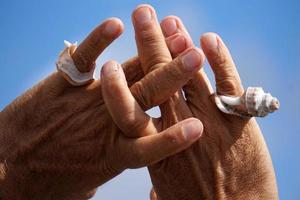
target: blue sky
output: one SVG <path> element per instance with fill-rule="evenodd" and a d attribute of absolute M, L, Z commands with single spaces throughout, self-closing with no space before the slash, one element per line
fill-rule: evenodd
<path fill-rule="evenodd" d="M 189 30 L 195 43 L 199 45 L 199 36 L 205 32 L 212 31 L 219 33 L 230 48 L 240 73 L 244 86 L 261 86 L 281 100 L 281 110 L 265 119 L 258 120 L 269 148 L 275 168 L 281 199 L 298 199 L 300 195 L 300 177 L 299 173 L 300 165 L 299 145 L 300 137 L 300 90 L 296 87 L 300 85 L 300 14 L 300 1 L 294 0 L 256 0 L 240 1 L 236 0 L 218 1 L 213 0 L 157 1 L 115 1 L 87 0 L 83 1 L 63 0 L 40 1 L 36 0 L 19 1 L 13 0 L 8 1 L 0 0 L 0 110 L 17 96 L 50 73 L 55 70 L 55 59 L 63 47 L 63 40 L 80 41 L 100 22 L 109 17 L 118 17 L 125 23 L 125 33 L 107 49 L 97 62 L 100 67 L 107 59 L 114 59 L 121 62 L 136 54 L 133 31 L 130 19 L 132 10 L 139 4 L 148 3 L 154 6 L 160 19 L 171 14 L 180 16 Z M 143 169 L 129 170 L 108 183 L 100 187 L 94 199 L 148 199 L 148 195 L 151 185 L 147 171 Z M 208 65 L 204 66 L 212 79 L 213 77 Z M 160 115 L 155 109 L 150 112 L 154 115 Z"/>

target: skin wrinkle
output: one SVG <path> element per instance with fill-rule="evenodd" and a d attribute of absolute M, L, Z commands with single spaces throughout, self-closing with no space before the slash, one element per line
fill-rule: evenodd
<path fill-rule="evenodd" d="M 143 86 L 142 82 L 137 83 L 139 84 L 134 84 L 131 89 L 131 92 L 136 94 L 138 100 L 137 101 L 137 102 L 142 109 L 144 110 L 148 110 L 150 104 L 151 105 L 157 105 L 155 104 L 157 103 L 153 102 L 152 97 L 144 96 L 148 93 L 145 93 L 141 92 L 141 91 L 143 87 Z M 152 89 L 152 91 L 156 90 L 154 88 L 153 90 L 151 86 L 149 89 L 148 87 L 148 90 Z"/>
<path fill-rule="evenodd" d="M 149 169 L 157 194 L 160 199 L 199 199 L 199 197 L 205 199 L 248 199 L 255 196 L 252 191 L 264 194 L 266 200 L 276 196 L 276 192 L 272 194 L 265 187 L 266 180 L 272 180 L 272 165 L 261 161 L 262 155 L 266 155 L 266 148 L 262 146 L 260 141 L 264 141 L 260 138 L 261 134 L 254 119 L 249 121 L 233 116 L 226 115 L 222 113 L 215 107 L 214 103 L 207 94 L 211 94 L 211 90 L 209 86 L 199 82 L 204 80 L 198 72 L 195 80 L 191 81 L 184 89 L 189 107 L 193 115 L 200 119 L 203 123 L 204 131 L 202 138 L 191 147 L 184 152 L 191 152 L 191 159 L 185 162 L 184 153 L 180 153 L 159 164 L 164 166 L 163 162 L 167 162 L 168 168 L 158 171 L 153 165 Z M 209 60 L 213 67 L 217 80 L 222 80 L 217 82 L 217 90 L 222 93 L 231 92 L 242 91 L 238 86 L 240 81 L 235 84 L 234 80 L 240 80 L 237 78 L 230 78 L 234 73 L 229 73 L 229 71 L 234 72 L 231 64 L 221 64 L 224 63 L 229 63 L 225 54 L 221 54 L 221 59 L 219 53 L 212 56 L 206 49 L 205 53 L 209 56 Z M 178 190 L 177 180 L 186 188 L 192 184 L 195 188 L 187 191 Z M 172 175 L 168 172 L 176 173 L 176 170 L 186 177 L 176 176 L 176 181 L 171 179 Z M 186 163 L 192 163 L 189 168 L 181 169 L 178 165 L 190 166 Z M 198 174 L 192 178 L 187 175 L 192 172 L 197 172 Z M 255 151 L 263 147 L 262 153 Z M 258 179 L 256 170 L 261 172 Z M 263 173 L 269 168 L 270 169 L 268 174 Z M 196 157 L 199 161 L 197 163 L 193 162 Z M 195 181 L 195 178 L 199 180 L 198 185 Z M 170 109 L 171 116 L 175 115 Z M 180 116 L 180 112 L 176 112 L 176 115 Z M 164 179 L 159 177 L 164 174 Z M 229 86 L 233 89 L 227 90 Z M 254 134 L 253 138 L 248 137 Z M 185 194 L 191 194 L 191 197 Z"/>
<path fill-rule="evenodd" d="M 0 146 L 0 163 L 3 163 L 8 158 L 7 165 L 8 170 L 4 180 L 0 180 L 0 198 L 11 199 L 50 199 L 81 199 L 86 193 L 120 173 L 126 166 L 126 161 L 119 163 L 122 150 L 109 151 L 104 149 L 114 150 L 121 146 L 118 128 L 109 128 L 114 126 L 110 117 L 104 108 L 99 81 L 92 82 L 89 86 L 73 87 L 57 73 L 53 73 L 47 78 L 15 100 L 0 113 L 0 118 L 3 123 L 0 124 L 0 132 L 1 142 L 4 137 L 5 144 Z M 88 149 L 77 148 L 72 152 L 67 150 L 72 147 L 78 145 L 82 145 L 82 141 L 90 142 L 91 145 L 84 146 Z M 99 54 L 99 48 L 96 52 L 89 54 L 97 57 Z M 69 174 L 66 173 L 67 169 L 74 170 Z M 108 44 L 99 44 L 104 49 Z M 16 160 L 10 155 L 15 152 Z M 97 33 L 94 35 L 101 38 L 101 34 Z M 103 139 L 106 140 L 104 145 L 100 143 Z M 84 127 L 79 123 L 84 123 L 88 128 Z M 42 166 L 48 162 L 52 165 Z M 136 158 L 129 157 L 129 161 Z M 17 185 L 22 185 L 22 187 L 14 187 Z M 100 145 L 95 145 L 97 140 Z M 77 50 L 83 49 L 79 46 Z M 57 161 L 57 157 L 62 158 Z M 84 166 L 86 170 L 81 170 Z M 69 142 L 73 144 L 68 146 Z"/>
<path fill-rule="evenodd" d="M 220 150 L 223 152 L 225 152 L 225 150 Z M 240 132 L 236 130 L 236 131 L 233 132 Z M 207 130 L 207 128 L 203 128 L 206 130 Z M 212 168 L 214 168 L 213 166 Z M 205 127 L 205 124 L 204 125 Z M 246 163 L 247 163 L 247 162 L 246 161 Z"/>
<path fill-rule="evenodd" d="M 203 84 L 195 86 L 197 91 L 192 96 L 187 95 L 187 99 L 190 103 L 186 105 L 184 100 L 180 102 L 181 95 L 176 95 L 161 106 L 163 119 L 157 120 L 157 132 L 162 131 L 190 115 L 202 120 L 204 125 L 204 135 L 191 148 L 169 157 L 162 161 L 149 166 L 150 175 L 160 200 L 167 199 L 215 199 L 217 195 L 223 195 L 229 199 L 246 199 L 260 197 L 264 199 L 276 199 L 276 191 L 272 193 L 266 189 L 277 189 L 270 158 L 259 129 L 254 119 L 248 121 L 232 116 L 225 115 L 218 110 L 209 98 L 211 91 L 207 90 L 211 86 Z M 140 157 L 148 152 L 144 149 L 140 149 L 136 146 L 143 137 L 128 143 L 133 138 L 126 138 L 113 123 L 103 104 L 95 103 L 97 98 L 101 101 L 100 84 L 94 89 L 100 90 L 94 95 L 85 87 L 75 89 L 65 85 L 59 87 L 56 98 L 42 98 L 49 89 L 27 93 L 31 102 L 35 97 L 31 95 L 37 92 L 44 105 L 61 104 L 69 99 L 73 99 L 75 101 L 57 111 L 64 114 L 69 112 L 76 113 L 81 116 L 75 117 L 70 113 L 72 120 L 67 120 L 65 125 L 54 134 L 45 149 L 37 148 L 33 155 L 18 159 L 19 165 L 15 166 L 10 163 L 10 170 L 9 177 L 4 181 L 0 181 L 0 186 L 4 185 L 5 191 L 0 191 L 0 198 L 5 194 L 10 200 L 16 197 L 32 199 L 45 195 L 51 199 L 75 199 L 84 196 L 97 186 L 114 177 L 121 171 L 131 166 L 142 166 L 140 162 L 153 163 L 146 158 Z M 60 155 L 63 163 L 55 163 L 48 174 L 39 174 L 38 170 L 34 171 L 28 170 L 28 159 L 32 159 L 37 168 L 43 169 L 38 159 L 49 156 L 44 152 L 55 153 L 54 149 L 61 153 L 47 159 L 53 159 Z M 63 148 L 55 149 L 67 145 L 69 141 L 73 141 L 75 147 L 81 145 L 84 138 L 92 144 L 85 146 L 91 148 L 89 152 L 76 148 L 72 155 L 69 151 L 65 152 Z M 85 171 L 74 173 L 57 173 L 57 169 L 64 171 L 65 169 L 78 170 L 86 160 L 86 167 L 89 171 L 94 169 L 95 163 L 102 170 L 89 173 Z M 156 47 L 149 45 L 152 50 L 151 54 L 162 60 L 168 56 L 160 56 Z M 13 191 L 9 191 L 14 182 L 24 186 Z M 105 146 L 100 142 L 96 150 L 95 140 L 105 141 Z M 36 115 L 27 119 L 30 123 L 34 124 Z M 40 116 L 44 122 L 49 123 L 48 116 Z M 88 127 L 94 125 L 95 130 L 84 127 L 79 123 L 84 123 Z M 32 110 L 37 110 L 38 104 L 33 103 Z M 21 123 L 27 115 L 18 116 Z M 168 141 L 159 149 L 174 142 Z M 83 155 L 87 156 L 87 160 L 80 159 Z M 45 114 L 42 109 L 37 116 Z M 236 177 L 237 183 L 231 186 Z M 201 77 L 198 83 L 206 79 Z M 142 62 L 142 67 L 148 64 Z M 81 107 L 89 109 L 82 111 Z M 156 45 L 161 45 L 165 46 L 163 42 Z M 98 84 L 94 81 L 91 85 Z M 223 67 L 235 67 L 229 65 Z M 72 127 L 71 131 L 65 131 Z M 23 168 L 17 167 L 23 164 Z M 189 93 L 188 88 L 184 91 Z M 95 135 L 95 131 L 100 133 Z M 82 121 L 78 122 L 79 117 Z M 255 151 L 258 148 L 260 152 Z"/>
<path fill-rule="evenodd" d="M 224 160 L 224 163 L 222 163 L 224 169 L 226 170 L 225 166 L 230 169 L 237 169 L 240 167 L 244 168 L 246 172 L 244 173 L 246 174 L 236 174 L 231 171 L 232 170 L 225 171 L 225 175 L 224 186 L 226 192 L 224 193 L 227 194 L 234 194 L 234 191 L 239 191 L 237 195 L 234 195 L 238 197 L 239 196 L 245 191 L 238 189 L 240 190 L 234 189 L 235 187 L 231 185 L 234 184 L 242 182 L 254 182 L 255 184 L 255 181 L 251 181 L 247 180 L 248 181 L 243 180 L 243 177 L 247 176 L 247 173 L 253 173 L 253 167 L 252 165 L 248 172 L 248 169 L 247 171 L 250 162 L 254 163 L 258 162 L 262 162 L 260 161 L 252 160 L 248 160 L 247 156 L 243 157 L 238 156 L 240 157 L 234 156 L 239 154 L 233 153 L 241 150 L 231 150 L 233 151 L 228 151 L 229 154 L 233 154 L 232 153 L 235 155 L 230 155 L 228 156 L 224 155 L 229 159 L 221 159 Z M 249 155 L 249 153 L 251 158 L 251 154 L 256 154 L 255 152 L 257 149 L 253 151 L 254 150 L 249 149 L 248 152 L 244 152 L 245 155 Z M 237 181 L 233 181 L 229 178 L 231 177 L 242 177 L 242 180 Z M 235 163 L 239 163 L 242 165 L 240 166 L 236 166 L 232 165 Z M 231 161 L 232 157 L 238 159 L 234 162 Z M 249 190 L 252 186 L 249 185 L 248 188 L 246 185 L 247 190 Z M 235 145 L 231 148 L 235 149 Z M 245 159 L 247 160 L 242 160 Z M 229 164 L 228 162 L 229 160 Z"/>
<path fill-rule="evenodd" d="M 67 116 L 63 116 L 64 119 L 62 120 L 58 120 L 61 122 L 57 124 L 50 124 L 50 127 L 45 127 L 42 129 L 46 130 L 41 134 L 36 137 L 30 137 L 29 142 L 28 140 L 24 140 L 28 142 L 27 144 L 13 145 L 15 147 L 10 147 L 16 149 L 16 151 L 11 151 L 10 156 L 13 162 L 16 158 L 21 157 L 27 153 L 28 154 L 38 145 L 49 138 L 52 131 L 58 129 L 56 128 L 62 125 L 71 115 Z M 29 133 L 31 129 L 33 132 L 37 132 L 39 128 L 37 127 L 26 128 L 26 124 L 31 124 L 25 121 L 23 127 L 28 130 Z M 41 122 L 42 125 L 45 122 Z M 16 148 L 16 146 L 19 146 L 19 148 Z M 20 142 L 23 140 L 19 140 Z"/>
<path fill-rule="evenodd" d="M 7 126 L 16 128 L 11 131 L 11 136 L 16 133 L 20 133 L 17 129 L 18 127 L 25 128 L 35 133 L 39 133 L 36 138 L 28 137 L 28 148 L 33 150 L 28 151 L 25 157 L 14 163 L 8 163 L 12 171 L 19 171 L 17 178 L 11 173 L 6 177 L 5 181 L 0 183 L 2 188 L 11 188 L 12 182 L 27 182 L 29 186 L 31 180 L 39 185 L 39 177 L 33 178 L 31 174 L 25 170 L 29 170 L 35 171 L 39 174 L 48 169 L 49 173 L 57 172 L 60 177 L 52 176 L 47 176 L 43 178 L 43 183 L 36 188 L 26 188 L 18 193 L 14 194 L 7 190 L 0 192 L 0 196 L 12 197 L 9 199 L 15 199 L 12 195 L 16 197 L 19 195 L 33 200 L 32 196 L 26 196 L 26 194 L 36 194 L 36 198 L 40 194 L 46 195 L 52 191 L 47 192 L 42 187 L 52 185 L 51 181 L 57 179 L 54 184 L 58 184 L 59 180 L 63 181 L 59 185 L 69 185 L 69 189 L 62 192 L 64 187 L 49 187 L 56 191 L 61 191 L 48 195 L 61 198 L 70 199 L 66 196 L 70 190 L 79 191 L 75 194 L 80 195 L 84 193 L 86 188 L 97 181 L 96 185 L 101 184 L 119 173 L 118 169 L 124 169 L 124 163 L 119 163 L 119 155 L 114 154 L 109 154 L 109 158 L 114 160 L 103 160 L 111 165 L 98 163 L 103 173 L 94 177 L 90 177 L 90 173 L 82 177 L 78 178 L 80 181 L 73 179 L 70 185 L 66 174 L 62 173 L 70 170 L 78 173 L 79 168 L 82 174 L 96 169 L 92 166 L 85 170 L 81 170 L 84 165 L 78 164 L 76 159 L 74 165 L 66 165 L 66 160 L 71 156 L 78 154 L 76 151 L 72 154 L 66 155 L 67 152 L 61 151 L 61 158 L 62 162 L 52 165 L 39 163 L 38 157 L 48 159 L 51 154 L 45 155 L 42 151 L 49 152 L 46 148 L 56 151 L 60 148 L 64 149 L 64 145 L 57 145 L 63 142 L 68 144 L 68 138 L 76 143 L 83 140 L 89 141 L 88 137 L 92 138 L 97 136 L 96 132 L 107 132 L 112 131 L 114 134 L 118 129 L 107 130 L 100 127 L 94 122 L 102 119 L 102 124 L 111 124 L 111 120 L 107 113 L 100 106 L 104 106 L 101 102 L 100 86 L 96 81 L 87 87 L 82 87 L 75 89 L 68 87 L 65 89 L 58 88 L 58 91 L 65 91 L 63 92 L 52 92 L 56 97 L 43 96 L 50 88 L 42 88 L 50 82 L 53 83 L 52 79 L 59 74 L 53 73 L 49 79 L 43 82 L 37 87 L 27 92 L 24 97 L 24 102 L 18 100 L 1 112 L 1 117 L 5 118 L 10 122 L 7 125 L 13 121 L 23 126 Z M 103 138 L 108 144 L 102 148 L 104 149 L 116 148 L 117 137 L 111 134 L 104 135 L 110 139 Z M 89 128 L 83 130 L 89 134 L 83 134 L 78 131 L 81 123 L 83 123 L 88 127 L 93 124 L 98 126 L 97 130 L 93 131 Z M 77 185 L 75 189 L 70 186 L 76 182 L 80 183 L 88 178 L 87 186 L 81 188 Z M 37 112 L 30 112 L 29 119 L 26 109 L 35 110 L 41 106 L 47 110 L 41 110 Z M 90 164 L 93 160 L 89 153 L 96 151 L 92 150 L 84 154 Z M 41 145 L 51 134 L 51 138 L 46 146 Z M 104 158 L 108 155 L 93 155 L 94 158 Z M 19 105 L 23 105 L 23 112 L 19 113 Z M 125 162 L 134 162 L 130 156 Z M 2 115 L 4 111 L 10 115 L 10 118 L 6 118 L 7 114 Z M 116 150 L 117 154 L 124 153 L 124 151 Z M 96 152 L 102 152 L 98 145 Z M 49 124 L 49 126 L 45 125 L 43 127 L 39 125 L 44 123 Z M 24 165 L 27 158 L 32 160 Z M 9 119 L 18 116 L 17 120 L 11 120 Z M 131 166 L 140 166 L 143 164 L 139 163 Z M 64 124 L 63 128 L 54 128 Z M 2 153 L 1 157 L 6 157 L 10 154 L 3 155 Z M 41 104 L 34 102 L 36 98 Z M 6 153 L 6 151 L 1 148 L 1 152 Z M 57 132 L 51 131 L 53 129 L 57 129 Z M 15 157 L 21 157 L 20 153 Z M 131 151 L 128 155 L 132 155 Z M 57 160 L 53 156 L 52 159 Z M 44 150 L 40 149 L 43 146 Z M 33 120 L 35 118 L 40 120 Z M 63 116 L 58 118 L 57 116 Z"/>
<path fill-rule="evenodd" d="M 151 55 L 151 58 L 149 59 L 151 64 L 147 64 L 149 65 L 145 68 L 148 69 L 147 73 L 151 72 L 162 67 L 167 63 L 168 63 L 168 60 L 170 63 L 170 60 L 168 56 L 163 57 L 159 58 L 157 58 L 159 54 L 155 54 Z M 159 60 L 164 60 L 163 62 L 159 62 Z"/>

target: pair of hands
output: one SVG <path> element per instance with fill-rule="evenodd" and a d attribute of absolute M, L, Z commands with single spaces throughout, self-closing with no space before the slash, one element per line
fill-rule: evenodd
<path fill-rule="evenodd" d="M 1 112 L 0 117 L 0 197 L 11 199 L 86 199 L 93 195 L 94 189 L 120 173 L 125 169 L 148 166 L 152 181 L 158 197 L 162 199 L 268 198 L 276 198 L 277 192 L 273 169 L 269 154 L 261 133 L 254 119 L 248 120 L 226 115 L 220 112 L 210 98 L 213 91 L 203 69 L 204 55 L 201 49 L 196 48 L 179 18 L 172 16 L 165 18 L 159 26 L 153 7 L 142 5 L 135 10 L 132 17 L 139 56 L 120 65 L 113 61 L 107 62 L 102 68 L 101 79 L 81 87 L 73 87 L 58 73 L 53 74 L 18 98 Z M 240 79 L 228 50 L 218 35 L 208 33 L 201 37 L 201 46 L 215 74 L 218 93 L 228 95 L 240 95 L 244 92 Z M 105 48 L 123 32 L 123 24 L 117 19 L 109 19 L 96 28 L 80 45 L 72 57 L 79 70 L 83 72 L 88 71 L 93 67 L 96 59 Z M 150 118 L 143 111 L 157 105 L 160 105 L 161 117 L 157 119 Z M 184 99 L 181 87 L 185 95 Z"/>

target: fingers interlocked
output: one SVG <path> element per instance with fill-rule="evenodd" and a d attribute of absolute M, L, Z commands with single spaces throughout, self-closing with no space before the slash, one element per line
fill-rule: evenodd
<path fill-rule="evenodd" d="M 121 67 L 119 64 L 113 61 L 107 62 L 102 69 L 101 76 L 102 93 L 107 107 L 113 119 L 122 131 L 129 139 L 127 143 L 128 147 L 123 149 L 129 149 L 133 150 L 127 153 L 135 158 L 127 161 L 129 167 L 135 167 L 144 166 L 158 161 L 185 148 L 194 142 L 202 134 L 202 125 L 200 121 L 196 119 L 187 119 L 163 131 L 159 120 L 149 117 L 144 111 L 154 106 L 159 105 L 168 100 L 168 98 L 182 87 L 202 65 L 204 60 L 203 54 L 199 49 L 195 48 L 188 49 L 175 59 L 173 61 L 156 18 L 155 11 L 148 6 L 143 6 L 135 10 L 133 17 L 133 21 L 136 32 L 136 37 L 139 55 L 139 59 L 133 59 L 127 62 Z M 113 18 L 105 21 L 92 32 L 79 46 L 71 56 L 78 70 L 83 73 L 94 70 L 96 59 L 108 45 L 122 33 L 123 29 L 123 25 L 120 20 Z M 133 85 L 129 88 L 122 67 L 124 68 L 130 85 Z M 143 73 L 136 69 L 141 66 Z M 142 79 L 140 78 L 146 73 L 150 73 Z"/>
<path fill-rule="evenodd" d="M 139 137 L 139 139 L 134 139 L 127 144 L 130 151 L 126 155 L 133 155 L 133 159 L 127 159 L 128 167 L 133 168 L 149 165 L 165 158 L 186 148 L 199 138 L 202 132 L 202 125 L 200 121 L 192 118 L 183 121 L 163 131 L 162 130 L 158 121 L 153 119 L 146 114 L 136 101 L 134 95 L 136 94 L 134 89 L 130 90 L 127 85 L 124 73 L 119 64 L 114 61 L 108 61 L 103 67 L 101 72 L 102 94 L 108 110 L 114 121 L 128 138 L 134 138 Z M 175 60 L 174 65 L 177 61 L 177 66 L 173 66 L 174 69 L 178 68 L 178 73 L 182 73 L 183 78 L 176 83 L 170 88 L 165 88 L 166 91 L 159 90 L 162 94 L 160 98 L 168 98 L 168 94 L 172 89 L 175 90 L 182 86 L 185 82 L 183 79 L 188 80 L 192 75 L 192 71 L 185 72 L 182 62 Z M 164 80 L 176 80 L 177 76 L 169 76 L 168 70 L 161 70 L 157 72 L 155 71 L 149 73 L 157 73 L 157 76 Z M 143 79 L 139 82 L 135 83 L 131 88 L 135 88 L 135 84 L 141 84 L 141 91 L 145 92 L 144 90 L 153 81 L 155 76 L 149 76 L 149 79 Z M 149 91 L 154 94 L 158 92 L 154 90 Z M 184 72 L 190 74 L 189 76 L 184 74 Z M 168 66 L 161 69 L 168 69 Z M 142 85 L 146 83 L 146 87 Z"/>
<path fill-rule="evenodd" d="M 152 122 L 151 118 L 143 111 L 149 108 L 153 107 L 162 103 L 186 83 L 200 67 L 203 62 L 202 55 L 196 48 L 191 48 L 184 52 L 178 57 L 168 64 L 161 68 L 154 70 L 139 81 L 132 85 L 130 89 L 128 88 L 124 73 L 119 64 L 114 61 L 107 62 L 103 67 L 101 71 L 102 93 L 107 107 L 116 123 L 127 136 L 133 137 L 149 135 L 157 132 L 158 127 Z"/>

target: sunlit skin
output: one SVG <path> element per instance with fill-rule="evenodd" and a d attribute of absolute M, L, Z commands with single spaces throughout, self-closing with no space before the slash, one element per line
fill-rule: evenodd
<path fill-rule="evenodd" d="M 185 99 L 180 91 L 160 106 L 163 130 L 187 118 L 194 117 L 200 119 L 204 126 L 203 136 L 191 147 L 186 150 L 148 167 L 156 195 L 151 193 L 152 198 L 165 199 L 260 199 L 278 199 L 275 175 L 269 153 L 261 132 L 254 118 L 246 119 L 231 115 L 224 114 L 218 110 L 212 98 L 213 90 L 204 70 L 200 70 L 189 83 L 183 87 Z M 154 9 L 147 5 L 141 5 L 133 14 L 133 22 L 135 30 L 138 53 L 144 73 L 153 70 L 147 63 L 151 60 L 155 66 L 159 67 L 169 62 L 179 54 L 194 45 L 187 31 L 179 18 L 172 16 L 165 18 L 159 27 Z M 229 51 L 220 37 L 213 33 L 206 33 L 201 38 L 201 46 L 215 75 L 217 93 L 222 95 L 241 96 L 244 91 L 241 81 Z M 121 121 L 117 111 L 122 109 L 129 110 L 131 106 L 121 103 L 132 99 L 130 94 L 117 97 L 107 95 L 104 83 L 102 90 L 106 104 L 114 120 L 121 129 L 126 132 L 126 121 Z M 120 90 L 126 90 L 126 85 L 119 83 L 122 81 L 115 81 L 115 84 L 119 84 Z"/>
<path fill-rule="evenodd" d="M 255 119 L 244 119 L 222 113 L 217 109 L 211 97 L 214 92 L 201 66 L 204 62 L 204 53 L 215 73 L 217 93 L 227 95 L 242 95 L 243 88 L 237 71 L 228 50 L 220 37 L 212 33 L 201 36 L 201 46 L 204 52 L 196 48 L 179 18 L 172 16 L 165 18 L 160 27 L 153 7 L 143 4 L 133 11 L 132 20 L 135 31 L 138 55 L 120 66 L 116 61 L 109 61 L 102 68 L 101 79 L 81 87 L 71 86 L 58 72 L 54 73 L 15 100 L 0 113 L 0 198 L 7 199 L 88 199 L 94 195 L 97 187 L 114 177 L 126 169 L 148 166 L 154 188 L 151 193 L 151 199 L 253 199 L 277 199 L 277 187 L 271 160 L 263 138 Z M 82 42 L 72 57 L 79 70 L 83 72 L 88 71 L 93 67 L 96 59 L 105 48 L 123 32 L 123 26 L 119 19 L 111 18 L 101 24 Z M 156 105 L 160 107 L 161 117 L 157 119 L 149 117 L 144 111 Z M 183 97 L 182 88 L 186 98 Z"/>
<path fill-rule="evenodd" d="M 191 118 L 181 122 L 164 131 L 160 125 L 160 120 L 149 118 L 137 126 L 134 122 L 132 130 L 139 126 L 147 125 L 149 131 L 134 132 L 126 134 L 121 133 L 112 120 L 106 108 L 101 93 L 102 84 L 100 80 L 96 80 L 85 86 L 75 87 L 65 80 L 60 73 L 55 72 L 19 97 L 4 109 L 0 114 L 0 199 L 88 199 L 94 195 L 97 187 L 114 177 L 126 169 L 146 166 L 161 160 L 188 147 L 201 136 L 203 127 L 199 120 Z M 195 48 L 190 48 L 194 52 L 195 60 L 194 65 L 184 65 L 180 56 L 144 77 L 139 60 L 134 58 L 126 62 L 118 69 L 125 72 L 130 91 L 142 107 L 140 109 L 148 109 L 163 102 L 186 83 L 200 68 L 204 60 L 203 52 Z M 99 55 L 123 30 L 123 26 L 119 19 L 108 19 L 95 29 L 83 42 L 72 56 L 75 63 L 80 71 L 89 71 Z M 135 121 L 134 115 L 123 115 L 123 120 L 129 123 Z M 110 91 L 116 96 L 122 94 L 111 85 Z"/>

